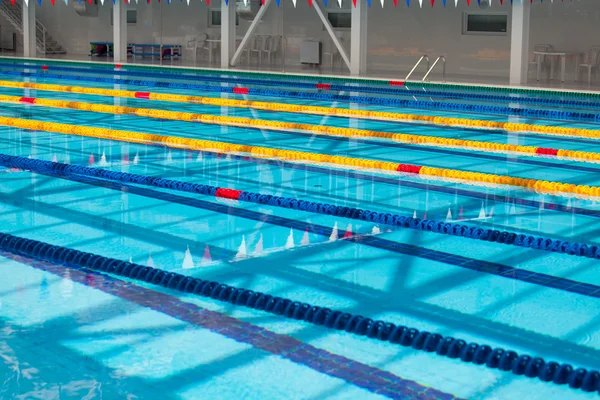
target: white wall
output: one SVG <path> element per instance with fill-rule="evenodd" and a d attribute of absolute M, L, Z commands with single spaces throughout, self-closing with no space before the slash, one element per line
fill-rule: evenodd
<path fill-rule="evenodd" d="M 433 9 L 428 5 L 420 9 L 416 0 L 409 9 L 403 0 L 399 0 L 397 9 L 391 0 L 387 0 L 383 10 L 378 0 L 373 0 L 368 17 L 368 70 L 372 75 L 382 71 L 397 71 L 401 76 L 407 72 L 421 54 L 444 55 L 448 60 L 448 75 L 483 75 L 508 78 L 510 47 L 510 32 L 503 36 L 478 36 L 462 34 L 462 18 L 465 11 L 480 11 L 474 1 L 469 9 L 463 0 L 456 9 L 450 0 L 446 8 L 442 7 L 440 0 Z M 581 0 L 577 1 L 535 3 L 532 7 L 531 44 L 550 43 L 557 49 L 584 51 L 589 45 L 600 44 L 600 0 Z M 191 0 L 188 7 L 185 1 L 175 0 L 170 4 L 153 0 L 149 6 L 144 0 L 140 0 L 139 5 L 129 4 L 138 9 L 137 24 L 128 26 L 129 41 L 160 43 L 161 21 L 163 42 L 182 44 L 202 32 L 212 31 L 208 27 L 208 6 L 205 1 Z M 106 0 L 106 4 L 99 7 L 98 17 L 87 18 L 76 15 L 72 5 L 66 6 L 59 0 L 54 7 L 46 0 L 38 11 L 38 17 L 65 47 L 70 55 L 79 56 L 89 53 L 89 41 L 112 40 L 112 28 L 110 24 L 111 2 Z M 305 38 L 317 38 L 324 41 L 324 50 L 328 50 L 331 44 L 315 11 L 305 0 L 298 0 L 295 10 L 290 0 L 282 0 L 283 8 L 277 8 L 274 1 L 257 30 L 257 34 L 281 34 L 283 25 L 287 40 L 286 65 L 299 65 L 299 43 Z M 484 12 L 508 12 L 510 25 L 510 6 L 508 0 L 502 6 L 495 0 L 493 6 Z M 243 34 L 249 25 L 249 21 L 241 20 L 237 34 Z M 350 35 L 348 31 L 340 31 L 339 36 L 344 37 L 348 50 Z M 212 0 L 210 8 L 220 8 L 220 1 Z M 337 8 L 337 0 L 329 0 L 329 8 Z M 344 0 L 344 7 L 351 7 L 351 0 Z"/>

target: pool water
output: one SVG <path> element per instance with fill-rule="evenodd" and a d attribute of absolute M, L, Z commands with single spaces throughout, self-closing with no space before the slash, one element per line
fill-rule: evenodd
<path fill-rule="evenodd" d="M 589 369 L 600 366 L 600 280 L 595 259 L 409 229 L 312 212 L 106 180 L 90 180 L 5 168 L 0 171 L 0 232 L 213 281 L 473 342 Z M 379 398 L 562 399 L 597 398 L 598 392 L 589 392 L 342 331 L 133 280 L 36 260 L 2 251 L 0 255 L 0 398 L 196 399 L 203 398 L 238 399 L 364 399 Z M 400 174 L 166 147 L 0 126 L 2 154 L 149 176 L 438 221 L 447 221 L 592 245 L 598 242 L 600 207 L 594 199 L 542 194 L 507 186 L 478 185 Z M 595 163 L 487 152 L 470 149 L 409 145 L 385 140 L 332 137 L 293 132 L 233 127 L 1 102 L 1 116 L 405 163 L 598 186 L 600 167 Z M 600 141 L 588 139 L 368 120 L 25 89 L 0 87 L 0 94 L 291 122 L 595 152 L 600 152 Z M 0 67 L 0 80 L 144 91 L 395 112 L 598 129 L 597 123 L 379 106 L 284 97 L 202 92 L 180 88 L 162 88 L 83 81 L 76 76 L 109 77 L 99 64 L 86 73 L 71 73 L 73 80 L 49 78 L 35 66 L 4 58 Z M 548 276 L 565 284 L 557 286 L 490 272 L 501 265 Z M 145 78 L 148 69 L 129 67 L 127 79 L 166 81 L 159 77 Z M 450 94 L 434 101 L 469 103 L 473 101 L 440 86 Z M 542 102 L 519 107 L 560 110 Z M 506 102 L 489 100 L 487 105 L 506 106 Z M 202 82 L 203 72 L 197 72 L 195 83 Z M 14 72 L 32 72 L 26 78 Z"/>

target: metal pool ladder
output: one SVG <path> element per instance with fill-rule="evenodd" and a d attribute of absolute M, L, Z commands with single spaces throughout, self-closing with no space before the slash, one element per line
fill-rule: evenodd
<path fill-rule="evenodd" d="M 430 60 L 428 55 L 423 55 L 417 62 L 413 67 L 407 76 L 406 75 L 405 81 L 408 81 L 409 79 L 417 68 L 422 62 L 423 60 L 427 60 L 427 71 L 425 75 L 421 81 L 425 82 L 430 74 L 439 62 L 441 59 L 442 63 L 442 81 L 445 82 L 446 68 L 446 60 L 444 56 L 439 56 L 430 67 Z"/>
<path fill-rule="evenodd" d="M 429 72 L 430 68 L 430 60 L 428 56 L 429 55 L 423 55 L 417 62 L 413 67 L 407 76 L 406 75 L 405 81 L 408 81 L 410 77 L 417 68 L 421 63 L 424 60 L 428 61 L 427 62 L 427 69 Z"/>
<path fill-rule="evenodd" d="M 442 61 L 442 82 L 445 82 L 446 68 L 446 60 L 444 56 L 439 56 L 434 62 L 425 75 L 422 80 L 424 82 L 426 81 L 429 75 L 436 66 L 441 59 Z"/>

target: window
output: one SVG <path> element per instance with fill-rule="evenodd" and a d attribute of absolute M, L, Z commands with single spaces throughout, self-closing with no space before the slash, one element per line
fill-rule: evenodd
<path fill-rule="evenodd" d="M 208 27 L 221 26 L 221 11 L 218 9 L 211 9 L 208 15 L 209 16 Z M 236 15 L 236 25 L 239 25 L 239 18 L 237 12 Z"/>
<path fill-rule="evenodd" d="M 331 25 L 335 29 L 351 29 L 351 13 L 347 10 L 337 10 L 328 12 L 327 17 Z"/>
<path fill-rule="evenodd" d="M 506 35 L 507 32 L 508 18 L 507 14 L 492 14 L 488 13 L 484 14 L 477 14 L 465 13 L 463 16 L 463 34 L 478 35 Z"/>
<path fill-rule="evenodd" d="M 131 10 L 127 10 L 126 15 L 127 24 L 136 24 L 137 22 L 137 10 L 133 9 Z M 114 22 L 114 14 L 112 11 L 110 14 L 111 22 L 111 26 L 113 26 Z"/>

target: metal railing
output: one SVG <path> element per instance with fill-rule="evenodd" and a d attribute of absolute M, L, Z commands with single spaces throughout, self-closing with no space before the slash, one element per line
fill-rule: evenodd
<path fill-rule="evenodd" d="M 442 82 L 445 82 L 446 68 L 446 60 L 444 56 L 441 56 L 436 59 L 432 65 L 428 70 L 422 80 L 423 82 L 427 81 L 427 79 L 430 74 L 436 66 L 441 59 L 442 61 Z"/>
<path fill-rule="evenodd" d="M 36 32 L 36 46 L 38 50 L 44 54 L 65 53 L 64 49 L 55 40 L 50 38 L 48 30 L 37 18 L 35 22 Z M 23 34 L 23 23 L 22 18 L 23 6 L 17 1 L 14 5 L 10 5 L 6 2 L 0 2 L 0 12 L 15 28 L 20 34 Z"/>
<path fill-rule="evenodd" d="M 417 62 L 413 67 L 406 77 L 404 81 L 408 81 L 410 77 L 417 68 L 425 58 L 426 62 L 427 60 L 427 70 L 431 69 L 430 68 L 430 60 L 428 56 L 429 55 L 423 55 Z"/>

